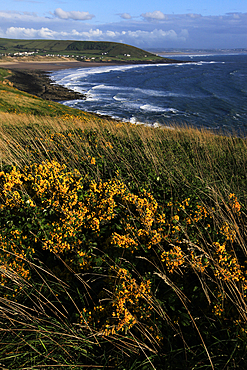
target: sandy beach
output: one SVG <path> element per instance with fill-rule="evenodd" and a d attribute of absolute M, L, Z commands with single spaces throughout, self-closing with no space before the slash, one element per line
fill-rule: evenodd
<path fill-rule="evenodd" d="M 69 61 L 65 61 L 61 60 L 63 61 L 29 61 L 21 62 L 23 61 L 17 62 L 1 62 L 0 60 L 0 68 L 5 68 L 13 70 L 34 70 L 51 71 L 64 69 L 77 68 L 82 68 L 99 67 L 109 65 L 117 65 L 117 63 L 103 63 L 91 62 Z"/>
<path fill-rule="evenodd" d="M 77 68 L 83 68 L 98 67 L 118 65 L 137 64 L 157 64 L 156 60 L 154 62 L 146 60 L 135 61 L 121 62 L 122 61 L 116 62 L 92 62 L 78 61 L 74 59 L 65 59 L 67 58 L 61 59 L 51 60 L 44 57 L 38 60 L 29 60 L 24 57 L 20 60 L 13 58 L 6 60 L 0 59 L 0 68 L 5 68 L 13 70 L 19 70 L 17 69 L 28 70 L 33 70 L 52 71 L 64 69 Z M 171 58 L 167 59 L 164 58 L 164 61 L 159 61 L 158 64 L 162 63 L 167 64 L 167 63 L 171 64 L 176 63 L 185 63 L 190 61 L 184 61 L 172 59 Z"/>

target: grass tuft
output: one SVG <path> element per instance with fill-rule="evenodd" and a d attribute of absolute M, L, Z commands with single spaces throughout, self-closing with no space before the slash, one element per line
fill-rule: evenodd
<path fill-rule="evenodd" d="M 247 305 L 246 192 L 246 139 L 232 136 L 215 135 L 205 130 L 196 130 L 189 127 L 152 128 L 124 123 L 87 114 L 17 92 L 21 96 L 16 105 L 21 114 L 12 113 L 6 105 L 0 116 L 0 153 L 1 161 L 0 184 L 0 275 L 1 279 L 0 318 L 0 355 L 2 368 L 15 369 L 62 368 L 85 369 L 233 369 L 244 368 L 246 364 Z M 3 85 L 2 94 L 15 94 L 13 88 Z M 31 114 L 31 107 L 40 113 Z M 6 104 L 13 104 L 14 100 L 6 100 Z"/>

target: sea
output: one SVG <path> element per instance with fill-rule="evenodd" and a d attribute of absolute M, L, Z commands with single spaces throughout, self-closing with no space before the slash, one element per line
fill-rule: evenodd
<path fill-rule="evenodd" d="M 69 69 L 52 72 L 50 77 L 56 83 L 78 92 L 85 94 L 86 100 L 72 100 L 62 102 L 64 105 L 105 116 L 109 116 L 122 121 L 156 127 L 160 126 L 171 127 L 175 125 L 183 125 L 211 130 L 218 133 L 228 134 L 247 135 L 247 53 L 238 54 L 190 55 L 169 56 L 179 61 L 186 61 L 190 63 L 125 65 L 112 66 L 108 65 L 97 67 Z"/>

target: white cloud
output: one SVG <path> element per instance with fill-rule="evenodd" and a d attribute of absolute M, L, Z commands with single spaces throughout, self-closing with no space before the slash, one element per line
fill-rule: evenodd
<path fill-rule="evenodd" d="M 71 32 L 66 34 L 72 36 L 80 38 L 90 39 L 90 40 L 94 38 L 98 38 L 104 33 L 101 30 L 97 29 L 93 30 L 93 29 L 88 30 L 90 31 L 84 31 L 80 32 L 75 29 L 74 28 Z"/>
<path fill-rule="evenodd" d="M 137 30 L 135 31 L 115 31 L 107 30 L 103 31 L 99 29 L 91 29 L 88 31 L 79 31 L 75 29 L 71 31 L 60 31 L 60 32 L 52 30 L 46 27 L 43 27 L 39 29 L 19 27 L 12 27 L 14 26 L 8 28 L 6 32 L 6 36 L 12 38 L 32 38 L 55 39 L 63 39 L 69 38 L 89 40 L 96 40 L 101 41 L 106 40 L 111 41 L 113 40 L 118 42 L 133 43 L 140 45 L 152 46 L 153 42 L 173 41 L 173 42 L 186 40 L 188 36 L 188 30 L 183 30 L 179 35 L 173 30 L 165 31 L 161 29 L 157 29 L 150 31 Z"/>
<path fill-rule="evenodd" d="M 30 37 L 36 37 L 37 32 L 38 31 L 32 28 L 15 27 L 11 27 L 7 29 L 6 34 L 7 37 L 11 37 L 15 38 L 20 37 L 20 38 L 25 37 L 23 38 Z"/>
<path fill-rule="evenodd" d="M 9 27 L 6 31 L 6 36 L 12 38 L 40 38 L 51 39 L 57 37 L 59 33 L 55 31 L 53 31 L 47 28 L 42 27 L 41 29 L 28 28 L 20 27 Z"/>
<path fill-rule="evenodd" d="M 19 27 L 9 27 L 6 31 L 5 36 L 12 38 L 33 38 L 56 39 L 65 39 L 71 37 L 75 39 L 96 40 L 103 39 L 107 36 L 112 38 L 116 36 L 115 32 L 109 31 L 103 32 L 98 29 L 94 29 L 96 30 L 91 29 L 88 31 L 83 31 L 81 32 L 74 29 L 71 31 L 55 31 L 50 29 L 46 27 L 43 27 L 39 29 Z"/>
<path fill-rule="evenodd" d="M 50 28 L 45 28 L 43 27 L 39 30 L 38 31 L 38 36 L 42 38 L 48 39 L 52 39 L 57 37 L 58 33 L 58 32 L 48 29 Z"/>
<path fill-rule="evenodd" d="M 73 39 L 77 40 L 110 41 L 122 42 L 144 48 L 156 47 L 161 48 L 183 47 L 194 48 L 240 48 L 245 47 L 246 43 L 247 23 L 247 14 L 241 13 L 229 13 L 225 15 L 217 16 L 202 16 L 198 14 L 174 14 L 166 15 L 159 11 L 143 14 L 141 20 L 134 20 L 135 17 L 127 18 L 125 13 L 119 14 L 119 16 L 125 15 L 126 19 L 122 18 L 119 22 L 106 24 L 89 24 L 89 22 L 78 22 L 78 19 L 84 17 L 82 13 L 76 15 L 71 12 L 64 12 L 57 16 L 43 17 L 30 12 L 17 12 L 0 11 L 0 37 L 15 38 Z"/>
<path fill-rule="evenodd" d="M 178 42 L 185 42 L 189 35 L 187 30 L 182 30 L 184 31 L 178 34 L 175 30 L 171 29 L 172 30 L 165 31 L 161 29 L 155 29 L 151 31 L 135 30 L 137 31 L 129 31 L 124 35 L 125 41 L 126 42 L 134 43 L 137 45 L 144 47 L 144 46 L 148 47 L 152 47 L 154 45 L 164 45 L 164 43 L 171 42 L 175 43 Z"/>
<path fill-rule="evenodd" d="M 114 38 L 119 35 L 119 32 L 109 31 L 110 30 L 106 31 L 106 35 L 107 37 Z"/>
<path fill-rule="evenodd" d="M 150 12 L 149 12 L 141 14 L 142 17 L 148 20 L 158 20 L 158 21 L 167 19 L 167 16 L 163 13 L 161 11 L 157 10 L 158 11 Z"/>
<path fill-rule="evenodd" d="M 120 18 L 127 19 L 132 19 L 132 16 L 128 13 L 123 13 L 119 15 L 122 17 Z"/>
<path fill-rule="evenodd" d="M 32 21 L 36 19 L 37 18 L 37 14 L 33 12 L 26 12 L 4 11 L 0 11 L 0 18 L 4 19 L 5 20 L 28 21 Z"/>
<path fill-rule="evenodd" d="M 82 37 L 85 39 L 92 39 L 100 41 L 102 40 L 122 42 L 131 44 L 136 45 L 150 47 L 155 43 L 157 44 L 170 41 L 175 42 L 179 41 L 184 43 L 189 36 L 188 31 L 184 29 L 178 34 L 173 30 L 165 31 L 161 29 L 157 29 L 150 31 L 137 30 L 133 31 L 128 30 L 119 32 L 120 31 L 111 31 L 107 30 L 102 32 L 97 28 L 97 33 L 91 29 L 89 32 L 78 32 L 77 35 Z"/>
<path fill-rule="evenodd" d="M 102 31 L 98 29 L 92 30 L 94 29 L 90 29 L 89 31 L 78 32 L 78 35 L 82 38 L 86 39 L 87 40 L 101 40 L 103 38 L 104 40 L 104 35 Z"/>
<path fill-rule="evenodd" d="M 88 13 L 90 12 L 76 11 L 65 11 L 60 8 L 57 8 L 56 10 L 55 8 L 54 15 L 57 17 L 61 19 L 65 19 L 82 20 L 90 20 L 95 16 L 91 14 Z"/>

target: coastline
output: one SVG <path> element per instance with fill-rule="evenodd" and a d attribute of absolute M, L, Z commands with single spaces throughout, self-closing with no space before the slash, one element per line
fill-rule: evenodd
<path fill-rule="evenodd" d="M 29 93 L 45 100 L 49 100 L 59 102 L 78 99 L 83 100 L 86 98 L 84 94 L 74 91 L 60 85 L 54 83 L 49 76 L 52 71 L 56 71 L 66 69 L 100 67 L 107 65 L 118 65 L 118 63 L 105 63 L 105 64 L 93 62 L 67 61 L 62 60 L 60 61 L 43 61 L 7 62 L 0 62 L 0 68 L 4 68 L 11 71 L 11 75 L 8 79 L 16 89 Z"/>
<path fill-rule="evenodd" d="M 71 61 L 58 60 L 54 61 L 11 61 L 12 62 L 6 61 L 2 62 L 0 59 L 0 68 L 4 68 L 13 70 L 26 69 L 33 70 L 52 71 L 64 69 L 79 68 L 101 67 L 108 66 L 127 65 L 154 64 L 168 64 L 187 63 L 191 63 L 191 61 L 184 61 L 173 59 L 168 59 L 164 58 L 164 61 L 153 61 L 155 62 L 143 60 L 139 61 L 117 62 L 93 62 Z"/>
<path fill-rule="evenodd" d="M 60 102 L 68 100 L 85 99 L 85 95 L 66 88 L 60 85 L 56 84 L 50 79 L 49 75 L 52 71 L 56 71 L 65 69 L 86 68 L 124 65 L 129 64 L 133 65 L 144 64 L 156 64 L 149 61 L 131 62 L 126 63 L 116 62 L 106 62 L 102 63 L 94 62 L 86 62 L 66 60 L 46 61 L 15 61 L 0 62 L 0 68 L 4 68 L 10 70 L 12 74 L 7 79 L 12 83 L 13 87 L 46 100 L 50 100 Z M 171 59 L 168 62 L 165 58 L 163 64 L 188 63 L 188 61 L 179 61 Z"/>
<path fill-rule="evenodd" d="M 52 71 L 64 69 L 79 68 L 83 68 L 98 67 L 108 65 L 119 65 L 122 63 L 104 63 L 90 62 L 70 61 L 66 61 L 60 60 L 62 61 L 27 61 L 21 62 L 23 61 L 13 62 L 1 62 L 0 60 L 0 68 L 4 68 L 12 70 L 33 70 Z"/>
<path fill-rule="evenodd" d="M 45 100 L 47 100 L 59 102 L 67 100 L 73 100 L 77 99 L 84 100 L 86 95 L 69 89 L 60 85 L 56 84 L 50 79 L 49 75 L 49 71 L 37 69 L 22 69 L 20 68 L 16 69 L 8 68 L 11 72 L 11 76 L 8 77 L 8 79 L 11 83 L 13 87 L 17 89 L 28 93 L 36 96 Z"/>
<path fill-rule="evenodd" d="M 50 79 L 49 75 L 52 71 L 56 71 L 64 69 L 83 68 L 100 67 L 106 65 L 117 65 L 122 63 L 110 63 L 84 62 L 72 60 L 64 60 L 62 59 L 53 61 L 49 60 L 40 60 L 36 61 L 30 60 L 20 61 L 16 60 L 12 61 L 0 61 L 0 68 L 4 68 L 11 71 L 11 75 L 8 79 L 14 87 L 22 91 L 29 93 L 45 100 L 50 100 L 58 102 L 69 100 L 81 99 L 85 99 L 85 95 L 66 88 L 60 85 L 56 84 Z"/>

